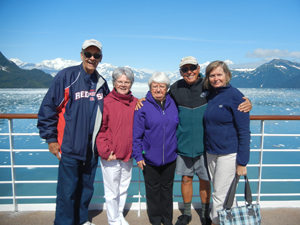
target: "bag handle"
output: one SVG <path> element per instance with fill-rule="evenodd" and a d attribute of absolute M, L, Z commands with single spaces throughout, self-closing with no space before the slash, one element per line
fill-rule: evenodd
<path fill-rule="evenodd" d="M 223 207 L 226 209 L 230 209 L 232 207 L 236 191 L 237 185 L 239 181 L 240 176 L 236 174 L 232 182 L 225 199 Z M 245 182 L 245 186 L 244 195 L 246 201 L 250 206 L 252 203 L 252 196 L 250 186 L 248 179 L 246 175 L 244 175 Z"/>

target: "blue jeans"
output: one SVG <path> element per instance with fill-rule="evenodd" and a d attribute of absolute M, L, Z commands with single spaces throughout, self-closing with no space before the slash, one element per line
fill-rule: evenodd
<path fill-rule="evenodd" d="M 88 207 L 92 197 L 94 190 L 93 184 L 98 163 L 98 156 L 91 156 L 94 154 L 88 154 L 85 161 L 78 160 L 62 155 L 61 160 L 59 164 L 58 175 L 57 191 L 56 208 L 56 212 L 54 224 L 59 225 L 76 225 L 84 223 L 88 220 Z"/>

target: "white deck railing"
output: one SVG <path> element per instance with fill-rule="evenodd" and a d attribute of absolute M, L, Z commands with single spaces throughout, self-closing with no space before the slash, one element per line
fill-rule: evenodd
<path fill-rule="evenodd" d="M 26 199 L 55 199 L 56 195 L 44 196 L 39 196 L 35 195 L 27 196 L 21 196 L 17 194 L 17 184 L 54 184 L 58 182 L 55 180 L 17 180 L 15 174 L 15 169 L 20 168 L 57 168 L 59 165 L 32 165 L 29 161 L 27 165 L 16 165 L 14 153 L 19 152 L 48 152 L 48 149 L 14 149 L 14 137 L 19 136 L 38 136 L 38 133 L 13 133 L 13 119 L 37 119 L 37 114 L 0 114 L 0 119 L 4 119 L 8 120 L 8 133 L 0 133 L 0 137 L 5 136 L 9 138 L 9 149 L 0 149 L 0 152 L 9 152 L 10 156 L 10 165 L 0 165 L 0 171 L 4 168 L 10 168 L 11 180 L 0 181 L 0 186 L 6 184 L 11 185 L 11 195 L 5 197 L 1 190 L 0 193 L 0 201 L 7 200 L 13 201 L 12 203 L 4 204 L 0 204 L 0 211 L 49 210 L 55 210 L 55 203 L 47 203 L 19 204 L 17 200 Z M 272 167 L 289 167 L 291 168 L 300 167 L 300 162 L 295 164 L 263 164 L 264 152 L 300 152 L 300 148 L 294 149 L 264 149 L 264 143 L 265 137 L 275 137 L 279 136 L 284 137 L 300 137 L 300 126 L 296 134 L 271 134 L 265 133 L 265 121 L 270 120 L 274 121 L 283 120 L 287 121 L 294 120 L 300 121 L 300 116 L 251 116 L 251 121 L 256 120 L 260 120 L 260 133 L 251 134 L 252 138 L 256 136 L 260 138 L 259 148 L 255 149 L 251 149 L 251 152 L 259 152 L 259 163 L 255 164 L 248 164 L 247 168 L 254 167 L 258 168 L 258 174 L 257 179 L 249 179 L 250 182 L 258 182 L 257 190 L 252 190 L 252 195 L 256 197 L 256 201 L 260 203 L 261 207 L 300 207 L 300 200 L 282 201 L 278 200 L 266 201 L 261 201 L 261 197 L 291 196 L 295 196 L 295 199 L 300 196 L 300 189 L 294 193 L 261 193 L 262 183 L 267 182 L 300 182 L 299 177 L 294 179 L 262 179 L 263 168 Z M 138 214 L 140 214 L 140 210 L 146 208 L 145 203 L 141 199 L 146 197 L 141 194 L 141 184 L 142 182 L 140 169 L 138 173 L 139 174 L 138 179 L 132 179 L 131 183 L 138 183 L 138 190 L 136 194 L 127 197 L 137 199 L 137 202 L 127 204 L 126 207 L 134 210 L 138 210 Z M 101 204 L 91 204 L 90 208 L 93 209 L 106 208 L 105 203 Z M 179 202 L 174 202 L 174 208 L 182 207 Z M 201 203 L 192 204 L 194 208 L 201 208 Z M 103 196 L 95 195 L 92 197 L 95 199 L 103 198 Z M 95 183 L 103 183 L 99 180 L 95 180 Z M 181 180 L 176 179 L 175 182 L 181 182 Z M 174 195 L 174 197 L 181 197 L 181 195 Z M 237 194 L 237 196 L 243 196 L 243 194 Z M 198 197 L 200 195 L 194 195 L 194 197 Z"/>

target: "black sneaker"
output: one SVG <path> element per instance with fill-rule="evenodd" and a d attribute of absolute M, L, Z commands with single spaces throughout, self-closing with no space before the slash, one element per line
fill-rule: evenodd
<path fill-rule="evenodd" d="M 185 225 L 189 224 L 190 220 L 191 222 L 192 216 L 185 215 L 181 215 L 180 217 L 179 215 L 177 222 L 176 221 L 175 225 Z"/>
<path fill-rule="evenodd" d="M 207 217 L 201 220 L 202 225 L 211 225 L 211 221 L 212 222 L 210 218 L 211 217 Z"/>

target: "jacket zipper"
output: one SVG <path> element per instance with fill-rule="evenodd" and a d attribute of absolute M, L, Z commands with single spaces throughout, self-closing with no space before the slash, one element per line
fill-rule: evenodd
<path fill-rule="evenodd" d="M 165 113 L 163 109 L 162 113 L 163 111 L 163 122 L 164 120 L 163 124 L 164 122 L 163 131 L 163 164 L 165 164 L 164 160 L 165 161 L 164 159 L 165 147 L 165 120 L 164 116 L 165 118 Z"/>

